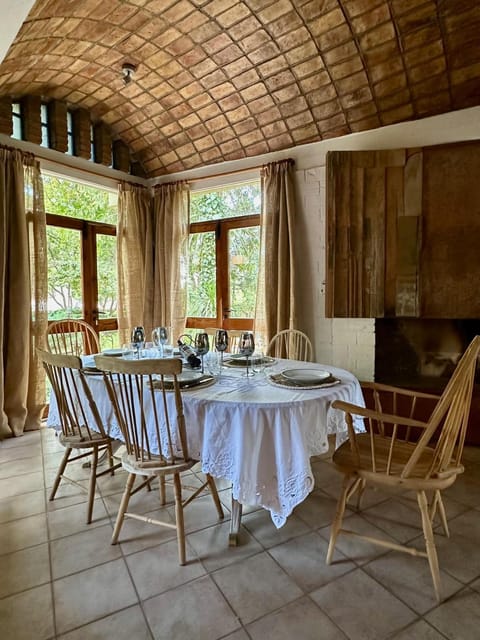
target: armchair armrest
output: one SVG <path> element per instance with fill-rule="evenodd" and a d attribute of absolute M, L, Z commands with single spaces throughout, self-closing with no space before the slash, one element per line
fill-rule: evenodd
<path fill-rule="evenodd" d="M 436 394 L 427 393 L 416 390 L 380 383 L 367 381 L 360 381 L 361 389 L 369 389 L 380 392 L 393 393 L 399 395 L 403 395 L 420 398 L 439 400 L 441 396 Z"/>
<path fill-rule="evenodd" d="M 392 424 L 396 424 L 411 427 L 427 428 L 428 423 L 410 418 L 392 414 L 389 414 L 370 409 L 339 400 L 335 400 L 331 406 L 334 408 L 342 410 L 346 413 L 384 422 Z"/>

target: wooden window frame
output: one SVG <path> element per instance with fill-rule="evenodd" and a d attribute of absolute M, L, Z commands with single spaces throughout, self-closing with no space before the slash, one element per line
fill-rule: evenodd
<path fill-rule="evenodd" d="M 108 331 L 114 331 L 118 329 L 118 318 L 100 318 L 98 308 L 98 294 L 96 236 L 100 234 L 105 235 L 116 236 L 116 226 L 113 224 L 96 222 L 54 214 L 46 213 L 46 226 L 72 229 L 80 231 L 81 235 L 80 249 L 81 253 L 81 267 L 83 318 L 94 328 L 97 333 Z"/>
<path fill-rule="evenodd" d="M 189 234 L 215 232 L 216 272 L 216 302 L 217 316 L 213 318 L 193 317 L 186 317 L 186 328 L 209 328 L 213 326 L 230 330 L 253 330 L 253 318 L 230 318 L 229 275 L 228 232 L 233 229 L 237 229 L 260 226 L 260 214 L 254 214 L 243 216 L 190 223 Z"/>

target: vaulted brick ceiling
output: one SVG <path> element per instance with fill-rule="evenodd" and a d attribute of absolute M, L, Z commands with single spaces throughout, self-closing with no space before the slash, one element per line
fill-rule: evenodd
<path fill-rule="evenodd" d="M 33 93 L 88 109 L 94 119 L 100 119 L 109 125 L 113 134 L 127 143 L 150 177 L 233 159 L 243 158 L 337 136 L 480 104 L 480 2 L 471 0 L 89 0 L 37 0 L 0 67 L 0 94 L 15 97 Z M 125 61 L 138 65 L 134 81 L 125 86 L 120 68 Z"/>

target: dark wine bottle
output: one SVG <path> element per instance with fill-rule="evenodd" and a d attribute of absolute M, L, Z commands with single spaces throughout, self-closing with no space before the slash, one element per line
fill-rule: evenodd
<path fill-rule="evenodd" d="M 193 348 L 188 345 L 184 343 L 179 339 L 177 341 L 181 355 L 185 358 L 192 368 L 199 368 L 201 365 L 201 360 L 197 357 Z"/>

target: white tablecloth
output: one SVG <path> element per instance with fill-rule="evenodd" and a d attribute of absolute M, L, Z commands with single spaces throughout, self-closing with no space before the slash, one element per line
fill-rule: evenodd
<path fill-rule="evenodd" d="M 231 480 L 233 497 L 245 505 L 259 505 L 269 510 L 274 524 L 278 527 L 282 526 L 294 508 L 305 499 L 315 485 L 309 457 L 328 451 L 328 434 L 337 434 L 337 444 L 347 436 L 343 413 L 330 408 L 332 400 L 339 399 L 364 406 L 363 396 L 358 380 L 350 373 L 344 370 L 319 364 L 279 360 L 267 373 L 297 366 L 303 368 L 325 368 L 342 381 L 339 385 L 311 390 L 281 388 L 270 384 L 265 377 L 257 375 L 251 378 L 242 377 L 242 370 L 224 368 L 222 375 L 213 386 L 186 390 L 183 395 L 190 455 L 201 461 L 203 471 L 215 477 Z M 121 439 L 121 434 L 115 421 L 102 376 L 91 375 L 88 379 L 101 416 L 112 437 Z M 52 396 L 47 425 L 59 428 L 58 410 Z M 357 426 L 361 430 L 364 426 L 360 421 Z"/>

